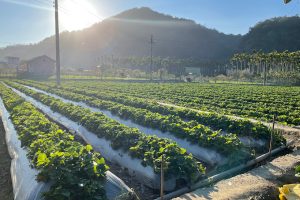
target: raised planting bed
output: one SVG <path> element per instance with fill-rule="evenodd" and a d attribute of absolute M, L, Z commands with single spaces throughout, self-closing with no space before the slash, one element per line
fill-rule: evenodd
<path fill-rule="evenodd" d="M 37 100 L 50 107 L 53 111 L 58 112 L 71 120 L 80 124 L 89 131 L 93 133 L 101 139 L 109 141 L 109 147 L 112 149 L 107 149 L 107 152 L 113 150 L 114 159 L 122 166 L 127 167 L 134 173 L 135 172 L 144 171 L 141 174 L 141 178 L 144 183 L 153 188 L 159 188 L 159 178 L 160 169 L 161 155 L 165 154 L 168 167 L 165 171 L 166 179 L 166 190 L 171 190 L 175 188 L 176 184 L 176 180 L 183 179 L 187 182 L 193 182 L 199 178 L 204 171 L 203 166 L 190 155 L 186 153 L 186 150 L 180 147 L 172 141 L 152 136 L 147 136 L 143 134 L 136 129 L 133 129 L 120 124 L 113 120 L 106 117 L 101 113 L 96 113 L 84 108 L 70 104 L 41 93 L 36 92 L 22 86 L 10 84 L 18 89 Z M 132 160 L 134 160 L 136 164 L 127 164 Z"/>
<path fill-rule="evenodd" d="M 13 161 L 11 170 L 13 179 L 14 199 L 31 200 L 40 198 L 43 194 L 46 199 L 114 199 L 118 196 L 111 196 L 112 192 L 117 193 L 114 191 L 109 191 L 118 179 L 113 175 L 107 171 L 108 167 L 105 163 L 104 158 L 98 153 L 94 152 L 93 148 L 89 145 L 83 145 L 75 140 L 73 135 L 60 129 L 58 125 L 48 120 L 46 116 L 40 112 L 31 104 L 26 101 L 11 90 L 1 84 L 0 87 L 0 95 L 1 97 L 0 106 L 7 137 L 7 143 L 11 152 Z M 117 192 L 123 193 L 122 188 Z"/>

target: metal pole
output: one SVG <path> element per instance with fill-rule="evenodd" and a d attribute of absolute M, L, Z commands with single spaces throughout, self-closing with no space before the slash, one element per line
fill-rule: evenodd
<path fill-rule="evenodd" d="M 154 79 L 152 77 L 152 73 L 153 59 L 153 42 L 154 44 L 153 40 L 153 36 L 152 34 L 150 39 L 151 49 L 151 57 L 150 72 L 150 80 Z"/>
<path fill-rule="evenodd" d="M 160 191 L 161 200 L 165 199 L 164 198 L 164 155 L 162 155 L 161 168 L 161 193 Z"/>
<path fill-rule="evenodd" d="M 267 77 L 267 67 L 265 62 L 264 69 L 264 78 L 263 85 L 265 86 L 266 85 Z"/>
<path fill-rule="evenodd" d="M 56 42 L 56 77 L 57 85 L 59 86 L 61 82 L 60 77 L 60 52 L 59 35 L 59 24 L 58 7 L 58 0 L 55 0 L 55 26 Z"/>

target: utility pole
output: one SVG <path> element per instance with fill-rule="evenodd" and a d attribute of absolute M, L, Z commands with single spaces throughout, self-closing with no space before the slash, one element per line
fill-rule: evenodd
<path fill-rule="evenodd" d="M 263 79 L 263 84 L 265 87 L 267 80 L 267 65 L 265 62 L 264 66 L 264 70 Z"/>
<path fill-rule="evenodd" d="M 58 9 L 58 0 L 55 0 L 55 26 L 56 42 L 56 77 L 57 85 L 59 86 L 61 82 L 60 77 L 60 52 L 59 35 L 59 26 Z"/>
<path fill-rule="evenodd" d="M 154 79 L 153 78 L 152 76 L 153 66 L 153 43 L 154 45 L 153 35 L 151 34 L 150 42 L 151 48 L 151 54 L 150 52 L 151 56 L 150 71 L 150 80 Z"/>

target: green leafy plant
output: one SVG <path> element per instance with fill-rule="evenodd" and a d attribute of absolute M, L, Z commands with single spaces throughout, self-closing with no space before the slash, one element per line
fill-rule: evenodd
<path fill-rule="evenodd" d="M 6 83 L 14 87 L 28 95 L 50 107 L 54 111 L 58 112 L 62 114 L 85 127 L 96 134 L 100 137 L 103 137 L 110 141 L 113 148 L 116 149 L 121 149 L 136 158 L 140 158 L 144 165 L 153 167 L 154 172 L 159 173 L 156 169 L 160 166 L 156 161 L 160 155 L 159 150 L 160 147 L 171 145 L 173 148 L 168 151 L 166 157 L 172 157 L 173 161 L 173 167 L 167 170 L 166 171 L 167 177 L 171 177 L 186 178 L 193 181 L 192 177 L 198 177 L 204 173 L 204 168 L 201 163 L 196 161 L 192 156 L 186 153 L 182 154 L 179 146 L 170 140 L 164 139 L 160 139 L 155 136 L 147 136 L 143 134 L 136 129 L 125 126 L 105 116 L 101 113 L 93 112 L 89 109 L 87 109 L 68 103 L 66 103 L 60 100 L 39 92 L 36 92 L 18 84 L 15 84 L 11 82 Z M 133 149 L 139 144 L 142 144 L 140 150 L 132 153 Z M 152 154 L 152 156 L 148 155 Z"/>
<path fill-rule="evenodd" d="M 21 83 L 38 88 L 74 101 L 83 101 L 91 106 L 110 111 L 123 118 L 132 120 L 136 123 L 144 126 L 172 133 L 178 138 L 187 139 L 193 143 L 197 143 L 201 146 L 208 146 L 217 150 L 226 155 L 241 150 L 241 144 L 238 138 L 232 136 L 234 133 L 238 136 L 247 136 L 255 139 L 270 140 L 271 132 L 273 135 L 274 147 L 279 146 L 285 143 L 284 138 L 272 131 L 267 127 L 260 123 L 253 123 L 248 120 L 234 119 L 220 114 L 212 113 L 201 113 L 196 111 L 180 108 L 169 107 L 161 105 L 154 101 L 151 101 L 121 93 L 121 94 L 98 90 L 88 83 L 82 85 L 77 83 L 76 87 L 72 86 L 64 86 L 58 89 L 54 86 L 26 81 L 21 81 Z M 221 135 L 210 129 L 225 131 L 232 134 L 225 135 Z M 214 140 L 206 140 L 212 137 L 209 135 L 213 135 Z M 268 150 L 268 147 L 265 147 L 264 151 Z M 225 145 L 218 145 L 223 142 Z M 261 149 L 255 149 L 261 151 Z"/>
<path fill-rule="evenodd" d="M 57 200 L 68 199 L 73 200 L 77 199 L 106 200 L 106 194 L 103 186 L 106 173 L 108 168 L 103 157 L 98 153 L 94 152 L 90 145 L 85 146 L 75 141 L 73 136 L 69 133 L 59 129 L 58 125 L 50 121 L 31 104 L 25 101 L 16 94 L 2 84 L 0 84 L 0 95 L 5 105 L 11 116 L 11 119 L 17 131 L 23 147 L 28 151 L 27 155 L 31 162 L 31 166 L 39 170 L 37 177 L 37 181 L 51 182 L 51 186 L 50 190 L 44 194 L 46 199 Z"/>
<path fill-rule="evenodd" d="M 115 97 L 115 101 L 122 101 L 128 105 L 127 100 L 131 98 L 138 100 L 135 98 L 151 100 L 152 102 L 156 100 L 166 102 L 173 103 L 180 106 L 184 106 L 201 110 L 215 112 L 221 114 L 238 115 L 244 117 L 256 118 L 261 120 L 272 121 L 274 114 L 277 114 L 279 123 L 291 125 L 300 125 L 300 116 L 298 111 L 300 106 L 299 87 L 273 87 L 269 86 L 263 87 L 252 85 L 231 85 L 225 84 L 221 85 L 201 84 L 183 84 L 179 83 L 175 84 L 154 84 L 130 83 L 104 82 L 100 84 L 94 81 L 85 81 L 79 82 L 69 81 L 63 85 L 63 89 L 70 88 L 75 91 L 84 89 L 86 94 L 91 94 L 103 97 L 111 100 Z M 49 85 L 53 86 L 55 84 L 44 83 L 44 85 Z M 141 104 L 137 100 L 135 104 Z"/>
<path fill-rule="evenodd" d="M 297 177 L 300 177 L 300 165 L 297 165 L 295 168 L 295 173 Z"/>

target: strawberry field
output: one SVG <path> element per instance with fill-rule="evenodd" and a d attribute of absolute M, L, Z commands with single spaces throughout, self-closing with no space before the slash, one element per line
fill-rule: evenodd
<path fill-rule="evenodd" d="M 119 165 L 120 169 L 129 171 L 129 175 L 137 174 L 141 178 L 136 180 L 148 188 L 155 190 L 159 189 L 162 157 L 164 157 L 164 172 L 166 187 L 166 192 L 173 191 L 181 185 L 188 185 L 193 184 L 205 177 L 236 166 L 269 151 L 269 143 L 272 137 L 272 147 L 276 148 L 286 143 L 279 130 L 273 130 L 259 122 L 253 122 L 246 118 L 252 118 L 264 121 L 271 121 L 274 115 L 278 115 L 278 121 L 283 124 L 294 125 L 300 125 L 299 111 L 300 90 L 292 87 L 272 87 L 221 85 L 175 84 L 129 83 L 86 81 L 65 81 L 59 88 L 52 82 L 40 82 L 28 81 L 5 81 L 1 84 L 0 95 L 15 127 L 22 145 L 28 152 L 27 156 L 33 167 L 39 170 L 38 181 L 53 183 L 49 192 L 45 193 L 47 199 L 64 199 L 65 194 L 71 199 L 90 199 L 95 196 L 99 199 L 107 197 L 104 186 L 105 178 L 110 163 Z M 80 128 L 75 130 L 82 133 L 87 145 L 74 140 L 74 132 L 67 130 L 61 130 L 57 124 L 67 125 L 71 123 L 77 124 Z M 56 114 L 67 119 L 68 123 L 61 118 L 56 119 L 50 120 Z M 161 102 L 174 104 L 182 107 L 164 106 Z M 244 118 L 236 118 L 227 115 L 236 115 Z M 100 140 L 94 144 L 93 140 Z M 198 112 L 198 110 L 210 112 Z"/>
<path fill-rule="evenodd" d="M 233 115 L 257 119 L 264 121 L 272 121 L 274 115 L 278 116 L 277 120 L 282 124 L 291 125 L 300 125 L 300 87 L 274 86 L 242 85 L 218 84 L 193 84 L 179 83 L 175 84 L 139 83 L 127 83 L 109 82 L 98 84 L 94 81 L 87 81 L 78 83 L 73 81 L 68 81 L 62 86 L 74 89 L 89 89 L 85 92 L 91 93 L 93 91 L 99 95 L 105 93 L 105 96 L 112 96 L 126 99 L 134 97 L 138 97 L 144 99 L 174 104 L 180 106 L 197 109 L 198 110 L 215 112 L 220 114 Z M 53 86 L 53 83 L 46 83 Z"/>

